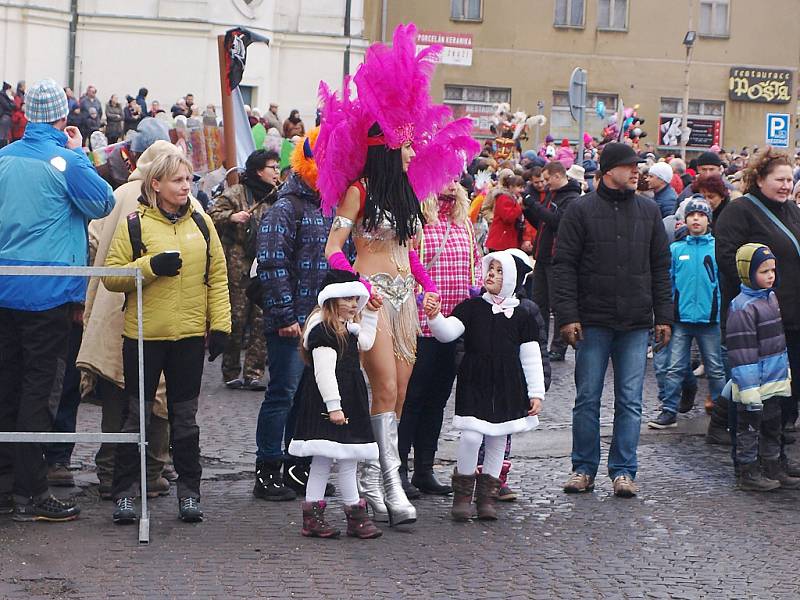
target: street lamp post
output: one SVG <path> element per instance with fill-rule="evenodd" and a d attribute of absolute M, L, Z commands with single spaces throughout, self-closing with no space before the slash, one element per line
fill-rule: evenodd
<path fill-rule="evenodd" d="M 689 29 L 684 37 L 683 44 L 686 49 L 686 53 L 684 91 L 682 106 L 681 158 L 686 161 L 686 149 L 690 133 L 690 129 L 688 125 L 688 113 L 690 80 L 690 70 L 694 44 L 696 40 L 696 31 L 692 30 L 693 22 L 691 6 L 691 0 L 689 3 Z"/>

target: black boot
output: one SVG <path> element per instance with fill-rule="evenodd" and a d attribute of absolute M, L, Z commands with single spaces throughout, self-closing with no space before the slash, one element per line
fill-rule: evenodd
<path fill-rule="evenodd" d="M 689 385 L 684 382 L 681 389 L 681 398 L 678 407 L 678 412 L 682 414 L 688 413 L 693 407 L 695 403 L 695 400 L 698 389 L 696 384 Z"/>
<path fill-rule="evenodd" d="M 413 484 L 409 482 L 408 478 L 407 461 L 402 461 L 398 471 L 404 492 L 409 499 L 416 499 L 421 496 L 420 491 Z"/>
<path fill-rule="evenodd" d="M 794 477 L 788 474 L 784 469 L 782 461 L 778 458 L 773 460 L 761 460 L 764 476 L 770 479 L 778 481 L 783 489 L 800 489 L 800 478 Z"/>
<path fill-rule="evenodd" d="M 283 465 L 283 484 L 293 489 L 298 496 L 305 496 L 306 488 L 310 472 L 310 461 L 306 460 L 298 460 L 294 461 L 285 461 Z M 329 497 L 335 495 L 335 486 L 330 483 L 326 483 L 325 496 Z"/>
<path fill-rule="evenodd" d="M 412 485 L 421 492 L 425 494 L 438 495 L 449 495 L 453 491 L 451 486 L 441 483 L 436 477 L 433 470 L 433 455 L 424 458 L 421 454 L 418 458 L 415 453 L 414 472 L 411 481 Z"/>
<path fill-rule="evenodd" d="M 281 472 L 282 460 L 273 460 L 271 461 L 258 462 L 256 465 L 256 477 L 253 491 L 253 495 L 258 498 L 270 501 L 287 501 L 296 499 L 296 494 L 294 490 L 284 485 L 281 476 Z"/>
<path fill-rule="evenodd" d="M 740 466 L 740 473 L 738 481 L 739 489 L 749 491 L 757 491 L 761 492 L 770 491 L 780 488 L 781 485 L 779 481 L 767 478 L 762 473 L 761 466 L 757 460 L 750 463 L 744 464 Z"/>
<path fill-rule="evenodd" d="M 727 429 L 728 423 L 729 402 L 727 398 L 720 396 L 716 401 L 712 411 L 707 434 L 705 439 L 706 443 L 711 444 L 730 446 L 732 443 L 730 434 Z"/>

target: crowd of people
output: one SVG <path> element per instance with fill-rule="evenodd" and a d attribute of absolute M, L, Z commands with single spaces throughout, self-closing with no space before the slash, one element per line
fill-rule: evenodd
<path fill-rule="evenodd" d="M 392 527 L 416 522 L 419 493 L 453 496 L 451 517 L 457 521 L 498 519 L 497 502 L 518 497 L 508 480 L 513 435 L 532 430 L 546 414 L 551 365 L 575 348 L 572 467 L 562 488 L 567 494 L 593 491 L 600 464 L 600 400 L 609 359 L 614 367 L 614 427 L 607 468 L 616 497 L 635 497 L 644 378 L 649 357 L 657 376 L 660 410 L 646 422 L 653 429 L 672 428 L 694 405 L 700 373 L 708 379 L 709 443 L 731 445 L 738 485 L 743 490 L 800 489 L 800 467 L 785 456 L 798 416 L 798 387 L 789 372 L 800 370 L 800 219 L 798 171 L 790 157 L 769 147 L 743 157 L 713 148 L 689 162 L 623 141 L 589 139 L 581 161 L 568 142 L 522 152 L 494 142 L 476 143 L 469 118 L 442 123 L 442 108 L 429 100 L 430 69 L 416 55 L 414 26 L 399 26 L 392 46 L 374 45 L 354 78 L 358 99 L 320 85 L 320 125 L 307 131 L 295 110 L 282 125 L 282 135 L 296 140 L 285 182 L 280 179 L 280 154 L 260 147 L 248 158 L 237 182 L 202 204 L 192 194 L 193 166 L 163 129 L 132 120 L 163 111 L 143 87 L 121 112 L 113 96 L 104 110 L 92 85 L 79 101 L 50 79 L 22 92 L 26 122 L 21 139 L 0 149 L 0 265 L 137 267 L 143 275 L 144 380 L 139 382 L 135 280 L 110 274 L 101 278 L 0 276 L 0 431 L 74 431 L 81 399 L 101 405 L 103 432 L 139 431 L 139 385 L 144 385 L 148 496 L 167 495 L 176 483 L 180 519 L 202 522 L 200 440 L 197 415 L 204 362 L 222 356 L 221 381 L 230 390 L 265 393 L 253 434 L 257 449 L 253 496 L 268 501 L 302 500 L 302 535 L 323 538 L 338 537 L 324 498 L 340 494 L 350 537 L 379 538 L 381 521 Z M 75 519 L 81 511 L 74 501 L 53 496 L 50 485 L 72 485 L 71 444 L 0 444 L 0 511 L 22 521 Z M 136 446 L 103 444 L 95 456 L 100 496 L 114 501 L 113 521 L 120 524 L 136 522 L 139 470 Z M 127 179 L 112 188 L 93 167 L 82 148 L 89 123 L 105 123 L 106 136 L 124 135 L 131 120 Z M 450 483 L 439 481 L 433 470 L 445 409 L 455 381 L 455 428 L 462 432 Z M 277 105 L 263 117 L 253 110 L 251 126 L 278 129 Z M 191 93 L 171 107 L 174 116 L 197 114 Z M 337 462 L 337 487 L 329 480 Z"/>
<path fill-rule="evenodd" d="M 80 131 L 84 145 L 92 149 L 130 139 L 136 134 L 139 124 L 148 117 L 158 119 L 170 125 L 182 121 L 186 124 L 190 118 L 201 126 L 217 126 L 221 124 L 221 119 L 214 104 L 207 104 L 204 109 L 195 103 L 194 94 L 190 93 L 177 99 L 167 111 L 158 100 L 148 100 L 149 90 L 144 87 L 140 88 L 135 96 L 126 93 L 124 103 L 118 94 L 111 94 L 105 104 L 100 100 L 96 86 L 90 84 L 79 98 L 69 86 L 63 88 L 68 101 L 67 125 L 76 127 Z M 3 81 L 0 93 L 0 148 L 23 137 L 28 120 L 25 100 L 27 87 L 25 81 L 19 81 L 14 89 L 10 83 Z M 292 110 L 288 118 L 282 121 L 278 115 L 279 104 L 270 102 L 268 110 L 264 111 L 244 105 L 253 131 L 254 140 L 257 148 L 262 148 L 267 134 L 288 139 L 302 138 L 306 131 L 298 110 Z M 103 134 L 100 138 L 91 136 L 96 132 Z"/>

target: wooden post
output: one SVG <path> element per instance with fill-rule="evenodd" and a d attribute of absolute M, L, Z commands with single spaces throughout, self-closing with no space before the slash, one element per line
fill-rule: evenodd
<path fill-rule="evenodd" d="M 232 96 L 227 83 L 226 57 L 227 55 L 224 42 L 226 36 L 222 35 L 217 35 L 218 47 L 222 113 L 224 140 L 224 157 L 223 162 L 224 166 L 229 172 L 226 178 L 228 185 L 235 185 L 238 181 L 238 175 L 236 171 L 229 170 L 237 166 L 236 155 L 235 127 L 233 109 Z"/>

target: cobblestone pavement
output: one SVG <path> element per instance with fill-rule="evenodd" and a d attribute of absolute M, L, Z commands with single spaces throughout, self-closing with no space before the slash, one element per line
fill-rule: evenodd
<path fill-rule="evenodd" d="M 511 483 L 521 492 L 519 501 L 502 506 L 499 522 L 454 524 L 447 519 L 449 499 L 426 497 L 416 503 L 420 519 L 415 525 L 389 530 L 379 540 L 310 540 L 299 536 L 299 503 L 265 503 L 251 497 L 255 421 L 261 394 L 226 391 L 219 382 L 218 364 L 207 367 L 200 413 L 204 467 L 203 505 L 208 521 L 192 526 L 178 521 L 175 494 L 151 502 L 151 544 L 138 546 L 135 527 L 115 527 L 110 520 L 112 504 L 98 500 L 92 468 L 93 445 L 78 445 L 73 461 L 80 484 L 81 519 L 68 524 L 19 524 L 0 516 L 0 598 L 501 598 L 800 598 L 800 577 L 797 573 L 800 492 L 781 491 L 763 495 L 735 492 L 727 450 L 706 445 L 698 434 L 706 420 L 699 407 L 683 418 L 675 434 L 643 432 L 640 450 L 640 495 L 631 501 L 614 498 L 608 478 L 600 477 L 595 493 L 568 497 L 559 489 L 569 469 L 569 424 L 573 393 L 571 360 L 554 366 L 554 381 L 540 430 L 516 438 Z M 455 434 L 448 429 L 443 436 L 439 474 L 444 477 L 451 467 Z M 100 419 L 97 407 L 82 406 L 78 429 L 96 430 Z M 656 408 L 652 370 L 647 377 L 645 416 Z M 345 522 L 336 499 L 329 510 L 332 521 L 343 527 Z M 611 386 L 606 388 L 602 421 L 610 424 Z"/>

